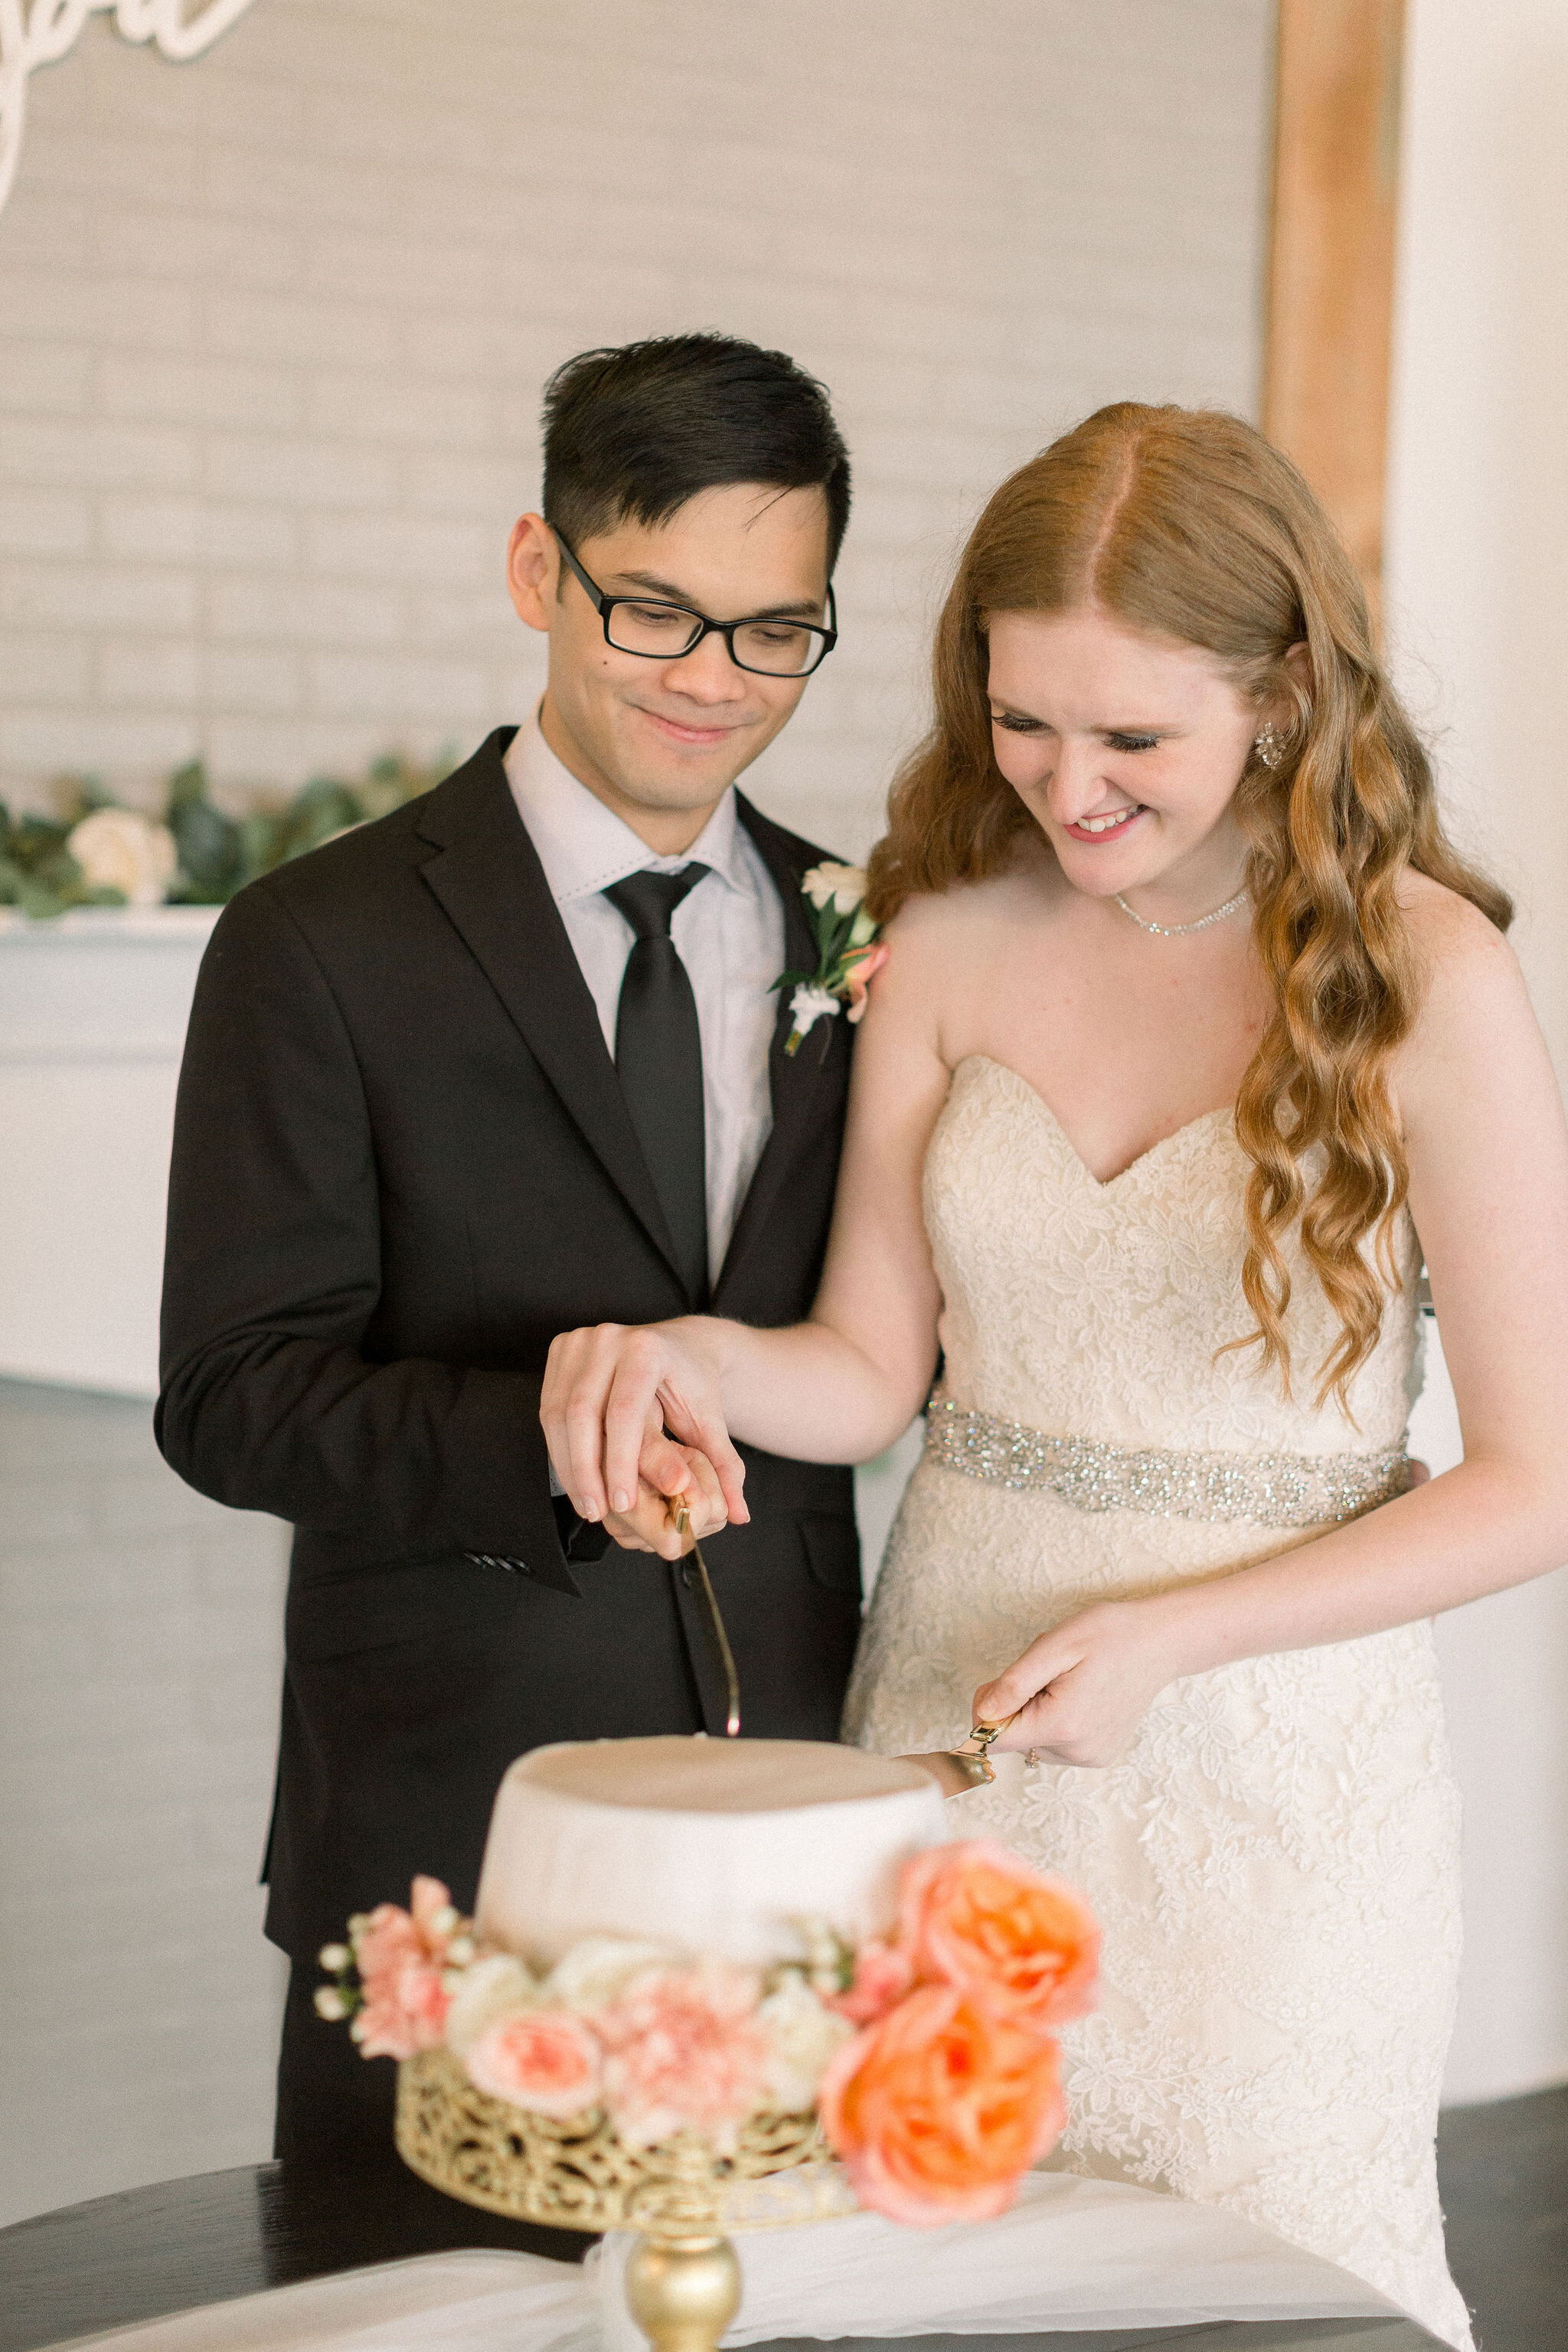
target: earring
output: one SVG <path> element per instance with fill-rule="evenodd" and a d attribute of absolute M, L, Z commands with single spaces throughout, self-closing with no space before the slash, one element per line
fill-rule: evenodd
<path fill-rule="evenodd" d="M 1278 768 L 1285 755 L 1285 741 L 1271 721 L 1266 721 L 1255 739 L 1252 749 L 1258 761 L 1270 771 Z"/>

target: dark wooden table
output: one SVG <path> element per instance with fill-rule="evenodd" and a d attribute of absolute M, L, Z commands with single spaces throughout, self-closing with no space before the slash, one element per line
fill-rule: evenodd
<path fill-rule="evenodd" d="M 490 2246 L 579 2261 L 589 2242 L 577 2235 L 507 2222 L 438 2196 L 394 2161 L 384 2172 L 306 2171 L 274 2164 L 206 2174 L 123 2193 L 42 2215 L 0 2231 L 0 2352 L 31 2352 L 78 2336 L 337 2272 L 427 2252 Z M 1338 2320 L 1062 2332 L 1030 2337 L 985 2336 L 973 2352 L 1133 2352 L 1133 2347 L 1172 2347 L 1173 2352 L 1428 2352 L 1435 2339 L 1404 2319 Z M 956 2337 L 927 2337 L 904 2343 L 961 2352 Z M 863 2352 L 889 2352 L 885 2340 Z M 824 2352 L 815 2342 L 799 2352 Z"/>

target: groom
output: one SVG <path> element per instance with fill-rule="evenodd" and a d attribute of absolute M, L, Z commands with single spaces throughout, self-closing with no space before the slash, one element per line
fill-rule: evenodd
<path fill-rule="evenodd" d="M 278 2152 L 388 2140 L 393 2075 L 313 2017 L 314 1955 L 348 1917 L 433 1873 L 471 1908 L 489 1803 L 507 1764 L 543 1741 L 724 1729 L 724 1688 L 690 1573 L 675 1557 L 664 1499 L 646 1488 L 619 1519 L 586 1527 L 555 1487 L 538 1414 L 548 1344 L 558 1331 L 601 1321 L 647 1322 L 705 1307 L 763 1326 L 795 1321 L 809 1308 L 830 1219 L 850 1054 L 842 1022 L 816 1052 L 786 1056 L 779 973 L 816 961 L 799 891 L 819 852 L 752 809 L 733 783 L 787 722 L 835 636 L 830 580 L 849 508 L 849 464 L 824 393 L 785 356 L 726 338 L 688 335 L 583 354 L 558 371 L 546 394 L 543 513 L 522 516 L 510 541 L 509 589 L 521 621 L 549 636 L 548 683 L 536 716 L 497 731 L 436 792 L 250 886 L 223 913 L 202 966 L 181 1080 L 171 1181 L 157 1436 L 169 1463 L 203 1493 L 295 1524 L 267 1931 L 294 1961 L 279 2073 Z M 752 1735 L 834 1738 L 858 1622 L 859 1568 L 849 1473 L 752 1454 L 747 1524 L 707 1547 Z"/>

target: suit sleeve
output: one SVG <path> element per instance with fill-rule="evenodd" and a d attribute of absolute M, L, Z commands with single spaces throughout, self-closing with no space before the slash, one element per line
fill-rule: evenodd
<path fill-rule="evenodd" d="M 574 1591 L 563 1558 L 539 1414 L 540 1381 L 526 1374 L 416 1358 L 377 1363 L 362 1348 L 381 1290 L 378 1191 L 370 1118 L 353 1041 L 314 950 L 266 884 L 244 891 L 217 922 L 198 978 L 178 1092 L 170 1181 L 156 1433 L 166 1460 L 191 1486 L 219 1501 L 383 1548 L 390 1557 L 484 1554 Z"/>

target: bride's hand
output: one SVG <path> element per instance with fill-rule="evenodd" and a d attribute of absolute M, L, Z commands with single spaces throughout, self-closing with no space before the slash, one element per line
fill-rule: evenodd
<path fill-rule="evenodd" d="M 1087 1608 L 1036 1640 L 1005 1673 L 974 1693 L 975 1721 L 994 1722 L 1016 1715 L 994 1744 L 996 1750 L 1038 1750 L 1058 1763 L 1100 1767 L 1115 1762 L 1128 1748 L 1152 1701 L 1167 1683 L 1188 1669 L 1173 1657 L 1169 1630 L 1155 1599 L 1100 1603 Z"/>
<path fill-rule="evenodd" d="M 713 1468 L 729 1520 L 742 1525 L 750 1518 L 743 1497 L 744 1466 L 729 1438 L 717 1375 L 703 1349 L 701 1318 L 639 1328 L 607 1323 L 559 1335 L 552 1343 L 542 1393 L 541 1418 L 555 1469 L 579 1517 L 595 1522 L 632 1512 L 640 1485 L 666 1496 L 696 1495 L 696 1474 L 683 1447 L 696 1449 Z"/>

